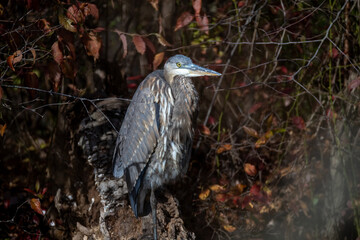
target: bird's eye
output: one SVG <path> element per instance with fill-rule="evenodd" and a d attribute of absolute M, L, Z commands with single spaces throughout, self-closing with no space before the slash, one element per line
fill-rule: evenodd
<path fill-rule="evenodd" d="M 179 62 L 176 63 L 177 67 L 181 68 L 179 67 L 181 67 L 181 63 Z"/>

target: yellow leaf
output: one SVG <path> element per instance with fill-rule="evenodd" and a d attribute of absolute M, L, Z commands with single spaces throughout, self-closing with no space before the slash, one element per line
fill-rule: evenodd
<path fill-rule="evenodd" d="M 231 232 L 230 233 L 235 231 L 236 229 L 234 226 L 230 225 L 224 225 L 223 227 L 227 232 Z"/>
<path fill-rule="evenodd" d="M 156 54 L 153 61 L 153 69 L 156 70 L 163 60 L 164 56 L 164 52 L 159 52 L 161 53 Z"/>
<path fill-rule="evenodd" d="M 212 185 L 209 187 L 211 191 L 216 192 L 224 191 L 226 189 L 222 186 L 217 184 L 213 184 L 215 185 Z"/>
<path fill-rule="evenodd" d="M 0 123 L 0 135 L 3 136 L 6 128 L 6 124 L 2 125 Z"/>
<path fill-rule="evenodd" d="M 244 184 L 237 184 L 236 186 L 240 193 L 242 193 L 247 186 Z"/>
<path fill-rule="evenodd" d="M 204 200 L 208 198 L 210 194 L 210 189 L 206 189 L 199 194 L 199 198 L 200 200 Z"/>
<path fill-rule="evenodd" d="M 265 144 L 267 139 L 266 138 L 264 134 L 263 136 L 262 136 L 257 140 L 255 144 L 255 148 L 259 148 L 260 146 Z"/>

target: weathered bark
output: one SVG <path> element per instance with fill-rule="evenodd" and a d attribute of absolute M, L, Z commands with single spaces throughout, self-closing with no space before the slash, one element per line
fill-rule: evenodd
<path fill-rule="evenodd" d="M 95 184 L 101 200 L 102 207 L 98 209 L 100 213 L 99 222 L 99 226 L 91 226 L 92 229 L 98 229 L 103 239 L 137 239 L 152 238 L 152 222 L 150 216 L 138 219 L 136 219 L 128 203 L 127 188 L 123 179 L 115 179 L 111 174 L 113 149 L 118 132 L 114 129 L 119 129 L 126 110 L 126 103 L 116 100 L 107 100 L 98 105 L 98 109 L 87 118 L 82 121 L 78 133 L 79 139 L 78 144 L 83 150 L 84 156 L 94 169 L 94 174 Z M 165 194 L 166 201 L 158 203 L 158 233 L 160 239 L 195 239 L 195 235 L 185 229 L 183 221 L 180 216 L 178 206 L 178 202 L 174 197 L 169 194 Z M 78 230 L 82 233 L 85 231 Z"/>

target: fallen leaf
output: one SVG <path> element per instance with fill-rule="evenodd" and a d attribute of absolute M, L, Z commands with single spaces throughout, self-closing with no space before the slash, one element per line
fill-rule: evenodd
<path fill-rule="evenodd" d="M 38 213 L 42 215 L 44 215 L 43 209 L 41 208 L 41 204 L 39 199 L 37 198 L 32 198 L 30 201 L 30 205 L 33 210 Z"/>
<path fill-rule="evenodd" d="M 230 233 L 235 231 L 236 229 L 234 226 L 230 225 L 224 225 L 223 227 L 227 232 L 231 232 Z"/>
<path fill-rule="evenodd" d="M 259 148 L 260 146 L 265 144 L 267 140 L 265 136 L 266 135 L 261 136 L 255 143 L 255 148 Z"/>
<path fill-rule="evenodd" d="M 191 23 L 194 17 L 194 15 L 193 15 L 189 12 L 183 12 L 177 20 L 177 21 L 174 31 L 180 30 L 179 29 L 184 27 Z"/>
<path fill-rule="evenodd" d="M 216 192 L 224 191 L 225 189 L 225 187 L 218 184 L 213 184 L 215 185 L 212 185 L 209 187 L 211 191 Z"/>
<path fill-rule="evenodd" d="M 133 36 L 133 42 L 136 48 L 137 52 L 143 55 L 144 54 L 146 49 L 146 45 L 144 41 L 141 36 L 137 35 Z"/>
<path fill-rule="evenodd" d="M 199 198 L 200 200 L 204 200 L 208 198 L 210 194 L 210 189 L 206 189 L 204 190 L 199 194 Z"/>
<path fill-rule="evenodd" d="M 164 57 L 164 52 L 162 52 L 157 54 L 156 54 L 153 61 L 153 68 L 155 71 L 162 62 Z"/>
<path fill-rule="evenodd" d="M 232 145 L 230 144 L 225 144 L 221 146 L 217 149 L 217 154 L 219 154 L 225 151 L 228 151 L 232 149 Z"/>
<path fill-rule="evenodd" d="M 236 184 L 236 188 L 238 189 L 241 194 L 247 186 L 248 185 L 242 184 Z"/>
<path fill-rule="evenodd" d="M 259 136 L 258 132 L 254 129 L 249 127 L 243 126 L 244 131 L 249 135 L 256 138 L 259 138 Z"/>
<path fill-rule="evenodd" d="M 7 63 L 10 68 L 14 71 L 15 71 L 14 66 L 13 68 L 13 63 L 14 55 L 10 55 L 7 59 Z"/>
<path fill-rule="evenodd" d="M 201 125 L 200 128 L 200 132 L 205 135 L 209 136 L 211 133 L 210 129 L 206 126 L 205 125 Z"/>
<path fill-rule="evenodd" d="M 216 200 L 214 201 L 221 202 L 225 202 L 228 198 L 226 194 L 222 193 L 217 193 L 219 194 L 216 194 L 214 198 Z"/>
<path fill-rule="evenodd" d="M 251 114 L 258 110 L 262 105 L 262 103 L 258 103 L 254 104 L 251 108 L 250 107 L 249 114 Z"/>
<path fill-rule="evenodd" d="M 245 163 L 244 166 L 244 170 L 247 175 L 252 176 L 256 176 L 257 172 L 256 166 L 253 165 L 249 163 Z"/>
<path fill-rule="evenodd" d="M 6 123 L 4 125 L 0 124 L 0 135 L 3 137 L 6 127 L 7 126 Z"/>

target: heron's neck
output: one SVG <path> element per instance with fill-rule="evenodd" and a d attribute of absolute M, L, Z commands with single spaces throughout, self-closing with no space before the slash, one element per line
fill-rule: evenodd
<path fill-rule="evenodd" d="M 166 80 L 170 85 L 171 86 L 172 86 L 174 81 L 175 75 L 174 75 L 169 72 L 165 70 L 167 69 L 164 69 L 164 76 Z"/>

